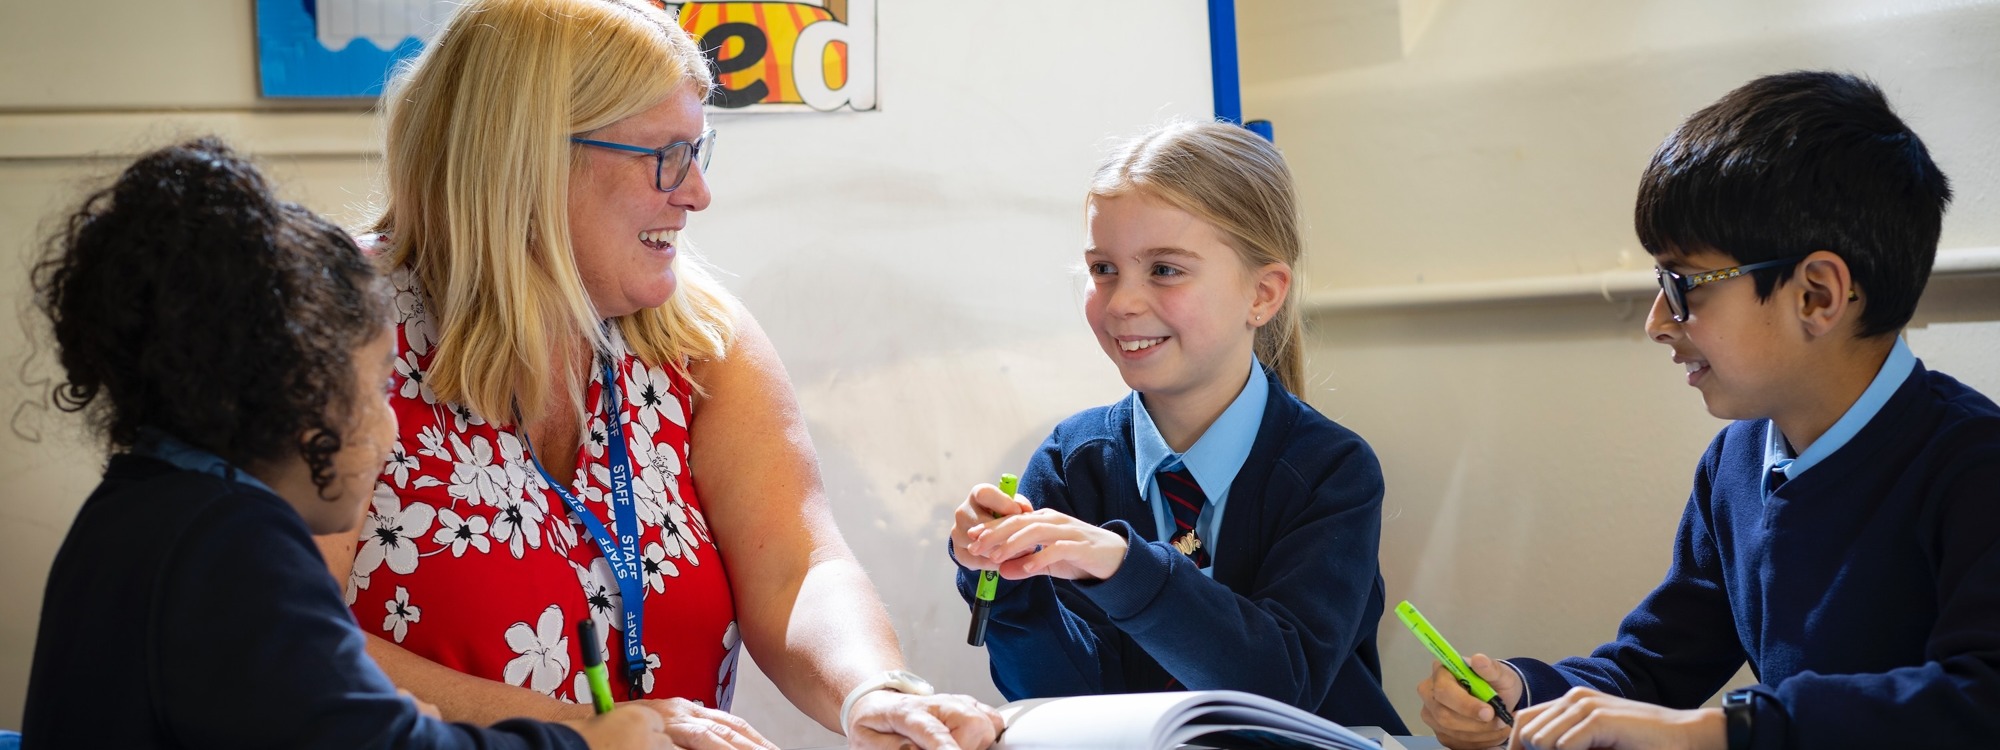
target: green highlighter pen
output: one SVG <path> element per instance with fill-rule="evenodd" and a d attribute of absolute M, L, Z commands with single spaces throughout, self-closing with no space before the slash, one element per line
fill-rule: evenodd
<path fill-rule="evenodd" d="M 982 571 L 977 586 L 971 624 L 968 636 L 968 644 L 975 647 L 983 647 L 992 603 L 996 594 L 999 576 L 996 570 Z M 1003 474 L 998 483 L 998 489 L 1010 498 L 1014 497 L 1018 488 L 1018 476 L 1011 474 Z"/>
<path fill-rule="evenodd" d="M 1409 601 L 1405 600 L 1395 607 L 1396 614 L 1402 621 L 1470 694 L 1495 708 L 1496 716 L 1509 726 L 1514 726 L 1514 718 L 1494 689 L 1471 669 L 1453 648 L 1428 622 Z"/>
<path fill-rule="evenodd" d="M 580 642 L 585 675 L 589 685 L 592 699 L 596 714 L 604 714 L 613 710 L 613 702 L 593 620 L 586 618 L 577 623 L 577 634 Z"/>

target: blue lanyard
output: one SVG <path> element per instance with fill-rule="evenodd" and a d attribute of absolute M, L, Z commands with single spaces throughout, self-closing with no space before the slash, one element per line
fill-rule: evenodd
<path fill-rule="evenodd" d="M 609 499 L 618 536 L 613 537 L 604 526 L 562 482 L 557 482 L 542 465 L 523 425 L 522 433 L 537 469 L 545 480 L 584 525 L 608 562 L 621 592 L 624 614 L 622 633 L 630 700 L 642 697 L 641 685 L 646 662 L 641 642 L 644 584 L 638 549 L 638 525 L 632 497 L 632 470 L 621 421 L 621 404 L 615 369 L 608 358 L 602 361 L 604 394 L 610 406 L 607 421 L 611 494 Z"/>

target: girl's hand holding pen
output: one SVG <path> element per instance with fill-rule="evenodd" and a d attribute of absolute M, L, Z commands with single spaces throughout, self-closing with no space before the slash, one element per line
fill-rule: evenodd
<path fill-rule="evenodd" d="M 1103 580 L 1115 574 L 1127 553 L 1126 537 L 1050 509 L 1035 510 L 1028 499 L 1017 495 L 1010 500 L 1011 508 L 1001 502 L 1007 497 L 990 484 L 977 487 L 959 511 L 959 524 L 953 535 L 961 563 L 971 568 L 997 570 L 1002 577 L 1012 580 L 1043 574 L 1071 580 Z M 968 512 L 985 515 L 989 509 L 1003 517 L 986 519 L 974 524 L 966 524 Z"/>
<path fill-rule="evenodd" d="M 994 559 L 971 552 L 974 535 L 982 532 L 986 524 L 997 519 L 1033 511 L 1033 507 L 1026 498 L 1009 496 L 993 484 L 979 484 L 971 490 L 965 502 L 956 508 L 951 536 L 954 558 L 964 567 L 974 570 L 998 570 L 1004 559 Z"/>

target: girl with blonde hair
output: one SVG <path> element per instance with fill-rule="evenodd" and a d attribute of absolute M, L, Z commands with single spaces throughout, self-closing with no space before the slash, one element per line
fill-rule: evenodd
<path fill-rule="evenodd" d="M 1381 690 L 1375 632 L 1385 601 L 1377 560 L 1383 482 L 1378 462 L 1365 441 L 1303 403 L 1302 339 L 1294 274 L 1302 244 L 1292 177 L 1277 149 L 1249 131 L 1224 123 L 1174 123 L 1123 145 L 1099 168 L 1086 200 L 1089 242 L 1083 254 L 1090 280 L 1084 317 L 1133 393 L 1111 405 L 1082 411 L 1060 424 L 1029 461 L 1015 498 L 980 484 L 957 509 L 950 538 L 960 590 L 971 601 L 980 571 L 997 570 L 1002 578 L 991 609 L 988 647 L 995 681 L 1008 699 L 1080 694 L 1229 689 L 1265 695 L 1344 724 L 1405 728 Z"/>
<path fill-rule="evenodd" d="M 687 251 L 681 232 L 711 200 L 704 173 L 716 141 L 702 110 L 712 79 L 701 52 L 667 12 L 640 0 L 469 0 L 386 94 L 388 207 L 373 238 L 396 290 L 398 356 L 392 398 L 402 428 L 359 535 L 322 539 L 358 619 L 371 630 L 370 651 L 395 681 L 453 718 L 572 717 L 591 711 L 576 624 L 591 620 L 617 696 L 657 709 L 682 747 L 771 748 L 757 731 L 729 713 L 740 650 L 745 647 L 799 709 L 859 745 L 982 748 L 996 736 L 998 716 L 965 696 L 930 696 L 928 685 L 902 671 L 896 638 L 878 597 L 834 526 L 790 386 L 765 334 Z"/>

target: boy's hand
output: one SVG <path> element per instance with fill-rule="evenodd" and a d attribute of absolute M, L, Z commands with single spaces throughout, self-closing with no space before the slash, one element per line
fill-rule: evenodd
<path fill-rule="evenodd" d="M 626 705 L 617 707 L 608 713 L 581 720 L 561 722 L 579 732 L 592 750 L 672 750 L 676 747 L 664 732 L 664 721 L 659 713 L 643 707 Z"/>
<path fill-rule="evenodd" d="M 1004 517 L 1032 511 L 1032 504 L 1021 496 L 1009 497 L 992 484 L 980 484 L 973 488 L 965 502 L 956 508 L 951 536 L 953 555 L 961 566 L 974 570 L 997 570 L 1004 559 L 995 559 L 980 555 L 971 550 L 974 530 L 982 527 L 997 516 Z"/>
<path fill-rule="evenodd" d="M 1614 748 L 1620 750 L 1724 750 L 1727 744 L 1724 714 L 1718 709 L 1675 710 L 1609 695 L 1585 688 L 1574 688 L 1559 699 L 1524 710 L 1519 714 L 1512 745 L 1519 750 L 1584 750 L 1590 748 Z"/>
<path fill-rule="evenodd" d="M 1108 579 L 1118 570 L 1128 550 L 1125 536 L 1049 509 L 1022 511 L 973 527 L 967 532 L 969 539 L 967 550 L 974 556 L 996 564 L 1002 578 L 1020 579 L 1043 574 L 1071 580 Z"/>
<path fill-rule="evenodd" d="M 1440 664 L 1433 662 L 1432 674 L 1416 687 L 1422 701 L 1421 720 L 1435 731 L 1440 743 L 1454 750 L 1470 750 L 1497 747 L 1509 737 L 1510 727 L 1498 719 L 1492 706 L 1475 698 Z M 1510 707 L 1517 705 L 1523 690 L 1518 674 L 1510 667 L 1495 661 L 1483 654 L 1475 654 L 1466 660 L 1468 665 L 1496 691 L 1504 704 Z"/>

